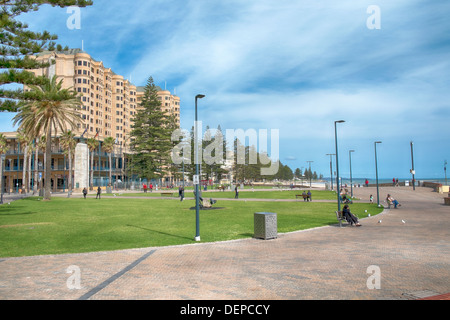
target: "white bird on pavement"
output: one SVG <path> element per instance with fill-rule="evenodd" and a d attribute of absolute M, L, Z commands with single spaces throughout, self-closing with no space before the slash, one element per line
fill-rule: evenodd
<path fill-rule="evenodd" d="M 402 222 L 402 223 L 406 223 L 403 219 Z"/>
<path fill-rule="evenodd" d="M 382 221 L 383 220 L 379 220 L 378 223 L 381 223 Z"/>

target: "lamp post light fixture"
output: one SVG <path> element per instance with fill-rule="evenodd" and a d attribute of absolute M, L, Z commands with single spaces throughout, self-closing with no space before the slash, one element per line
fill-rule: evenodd
<path fill-rule="evenodd" d="M 337 133 L 337 123 L 343 123 L 346 121 L 342 120 L 337 120 L 339 121 L 334 121 L 335 133 L 335 147 L 336 163 L 336 167 L 337 173 L 336 177 L 337 183 L 337 197 L 338 207 L 338 211 L 342 211 L 340 209 L 340 196 L 339 177 L 339 171 L 338 156 L 338 152 Z"/>
<path fill-rule="evenodd" d="M 330 175 L 331 187 L 332 192 L 333 190 L 333 178 L 332 163 L 332 156 L 336 154 L 325 154 L 330 156 Z"/>
<path fill-rule="evenodd" d="M 195 152 L 195 157 L 196 177 L 192 180 L 194 180 L 195 186 L 196 208 L 196 235 L 194 239 L 196 241 L 200 241 L 199 214 L 199 180 L 200 182 L 199 173 L 198 150 L 198 121 L 197 104 L 197 100 L 205 97 L 205 95 L 201 94 L 195 95 L 195 138 L 194 136 L 195 142 Z"/>
<path fill-rule="evenodd" d="M 350 170 L 350 178 L 351 192 L 351 196 L 353 199 L 353 190 L 352 175 L 352 171 L 351 154 L 353 152 L 355 152 L 355 150 L 349 150 L 349 154 Z"/>
<path fill-rule="evenodd" d="M 377 149 L 376 145 L 383 142 L 379 141 L 376 141 L 374 142 L 375 154 L 375 159 L 376 177 L 377 195 L 377 204 L 378 208 L 380 206 L 379 195 L 379 188 L 378 177 L 377 160 Z"/>

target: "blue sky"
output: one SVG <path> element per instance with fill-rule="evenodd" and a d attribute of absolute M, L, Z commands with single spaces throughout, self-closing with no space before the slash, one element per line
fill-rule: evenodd
<path fill-rule="evenodd" d="M 410 140 L 414 142 L 414 162 L 417 178 L 440 178 L 444 176 L 444 160 L 450 161 L 449 123 L 450 117 L 450 5 L 449 1 L 385 0 L 357 1 L 226 0 L 140 0 L 127 2 L 112 0 L 94 0 L 94 6 L 81 9 L 81 28 L 70 30 L 66 23 L 70 15 L 66 10 L 43 5 L 39 11 L 21 16 L 34 31 L 47 30 L 58 35 L 61 44 L 80 48 L 83 40 L 85 51 L 137 85 L 144 85 L 151 75 L 157 84 L 181 97 L 181 126 L 189 130 L 193 124 L 195 94 L 203 93 L 207 97 L 199 101 L 199 119 L 212 128 L 233 129 L 280 129 L 280 160 L 294 169 L 308 166 L 307 161 L 313 161 L 312 170 L 329 177 L 329 153 L 335 153 L 334 120 L 345 119 L 345 123 L 338 125 L 338 142 L 340 173 L 344 178 L 349 176 L 349 150 L 354 149 L 352 156 L 353 177 L 374 179 L 375 175 L 374 141 L 383 141 L 377 146 L 379 178 L 410 178 L 411 160 Z M 379 29 L 368 29 L 367 20 L 372 21 L 372 12 L 366 11 L 370 5 L 376 5 L 380 11 Z M 1 114 L 0 132 L 9 130 L 8 115 Z"/>

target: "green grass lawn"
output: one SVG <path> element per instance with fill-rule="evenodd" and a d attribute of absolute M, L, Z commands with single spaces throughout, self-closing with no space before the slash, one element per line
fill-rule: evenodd
<path fill-rule="evenodd" d="M 239 190 L 239 199 L 296 199 L 296 195 L 301 195 L 303 191 L 297 190 L 292 191 L 290 190 L 279 191 L 281 190 L 271 191 L 257 191 L 256 188 L 254 192 L 246 188 L 246 191 Z M 206 192 L 202 192 L 203 198 L 208 198 L 221 199 L 225 198 L 234 199 L 235 195 L 234 191 L 208 191 Z M 332 191 L 312 190 L 311 195 L 313 200 L 336 200 L 336 192 Z M 162 197 L 160 192 L 150 192 L 122 193 L 118 191 L 111 194 L 103 194 L 106 196 L 111 196 L 114 194 L 117 196 L 122 196 L 157 197 Z M 193 190 L 185 190 L 185 197 L 194 197 Z M 178 190 L 169 190 L 161 192 L 171 192 L 176 196 L 178 196 Z M 303 201 L 302 197 L 297 199 Z M 95 196 L 95 193 L 91 194 L 91 196 Z"/>
<path fill-rule="evenodd" d="M 8 257 L 87 252 L 194 243 L 195 229 L 195 210 L 189 209 L 195 205 L 194 200 L 179 201 L 171 199 L 130 199 L 118 197 L 101 199 L 63 198 L 53 197 L 51 201 L 45 202 L 35 197 L 0 205 L 0 257 Z M 219 241 L 253 237 L 253 216 L 255 212 L 277 212 L 279 233 L 305 229 L 337 223 L 334 212 L 337 208 L 335 203 L 296 202 L 224 201 L 219 200 L 216 206 L 224 209 L 200 211 L 200 233 L 202 242 Z M 382 211 L 375 206 L 364 203 L 356 203 L 351 206 L 352 211 L 362 218 L 366 216 L 365 210 L 374 215 Z"/>

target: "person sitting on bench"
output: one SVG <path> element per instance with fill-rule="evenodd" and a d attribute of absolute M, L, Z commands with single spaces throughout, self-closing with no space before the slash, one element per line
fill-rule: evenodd
<path fill-rule="evenodd" d="M 346 204 L 343 209 L 343 215 L 346 220 L 352 225 L 354 224 L 357 226 L 361 226 L 361 224 L 359 222 L 357 217 L 351 213 L 351 212 L 348 205 Z"/>
<path fill-rule="evenodd" d="M 401 206 L 397 200 L 393 198 L 390 194 L 388 194 L 386 200 L 388 203 L 389 204 L 394 204 L 394 208 L 397 209 L 398 206 Z"/>

